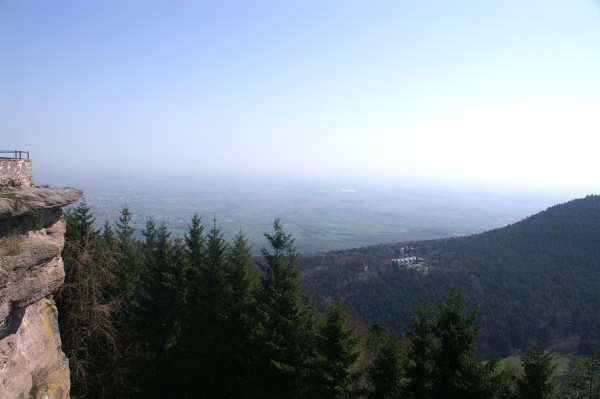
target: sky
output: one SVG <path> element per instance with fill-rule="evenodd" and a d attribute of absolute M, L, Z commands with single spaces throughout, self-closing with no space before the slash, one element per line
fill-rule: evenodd
<path fill-rule="evenodd" d="M 36 170 L 64 173 L 83 172 L 170 174 L 220 174 L 315 178 L 374 179 L 444 181 L 600 191 L 600 3 L 596 1 L 457 0 L 391 1 L 152 1 L 54 2 L 0 0 L 0 149 L 30 149 Z"/>

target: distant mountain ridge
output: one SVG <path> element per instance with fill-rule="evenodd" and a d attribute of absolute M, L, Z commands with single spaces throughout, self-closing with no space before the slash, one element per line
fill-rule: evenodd
<path fill-rule="evenodd" d="M 488 356 L 505 355 L 524 348 L 538 340 L 559 350 L 576 351 L 587 339 L 600 338 L 600 195 L 591 195 L 551 207 L 537 214 L 505 227 L 470 236 L 437 240 L 397 243 L 330 252 L 301 258 L 305 283 L 321 298 L 341 294 L 351 308 L 369 321 L 384 324 L 401 333 L 407 327 L 411 312 L 423 297 L 436 298 L 446 295 L 452 287 L 461 290 L 479 311 L 481 334 L 480 346 L 482 354 Z M 394 264 L 391 260 L 412 254 L 417 254 L 426 260 L 422 263 L 410 266 Z"/>

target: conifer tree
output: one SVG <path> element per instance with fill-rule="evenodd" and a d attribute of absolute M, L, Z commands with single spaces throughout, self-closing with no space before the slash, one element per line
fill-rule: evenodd
<path fill-rule="evenodd" d="M 138 246 L 134 238 L 134 229 L 131 225 L 132 215 L 128 207 L 126 205 L 121 211 L 116 226 L 117 239 L 119 248 L 119 259 L 118 280 L 120 284 L 120 289 L 122 301 L 126 304 L 126 308 L 128 312 L 134 312 L 139 304 L 139 297 L 138 293 L 140 278 L 143 273 L 142 270 L 143 260 L 140 255 Z"/>
<path fill-rule="evenodd" d="M 190 328 L 194 328 L 194 324 L 196 321 L 191 319 L 191 315 L 199 305 L 199 299 L 202 295 L 201 289 L 202 287 L 203 269 L 206 265 L 206 239 L 204 235 L 204 227 L 199 216 L 195 214 L 191 220 L 188 230 L 184 236 L 186 259 L 184 270 L 186 284 L 185 301 L 187 306 L 182 317 L 183 323 Z"/>
<path fill-rule="evenodd" d="M 475 324 L 475 315 L 467 311 L 466 306 L 460 294 L 453 291 L 447 301 L 438 303 L 438 312 L 435 319 L 435 333 L 440 345 L 436 352 L 436 364 L 434 372 L 434 398 L 453 399 L 485 398 L 489 395 L 485 390 L 486 383 L 482 365 L 474 357 L 475 343 L 478 333 L 478 329 Z"/>
<path fill-rule="evenodd" d="M 306 387 L 309 357 L 312 352 L 314 334 L 311 325 L 313 325 L 313 315 L 308 308 L 301 292 L 297 257 L 292 236 L 284 232 L 280 220 L 276 219 L 273 225 L 273 234 L 264 234 L 270 244 L 270 249 L 263 248 L 262 253 L 265 260 L 258 298 L 260 348 L 262 360 L 261 379 L 263 390 L 269 389 L 272 397 L 279 398 L 283 397 L 292 398 L 300 397 Z"/>
<path fill-rule="evenodd" d="M 327 306 L 323 322 L 319 326 L 316 337 L 316 355 L 313 364 L 314 381 L 312 396 L 325 399 L 348 398 L 355 392 L 356 373 L 353 373 L 352 368 L 359 354 L 356 349 L 358 340 L 348 322 L 346 313 L 341 297 L 336 297 L 333 303 Z"/>
<path fill-rule="evenodd" d="M 197 264 L 199 270 L 194 274 L 197 278 L 191 292 L 190 301 L 191 311 L 190 324 L 187 328 L 184 339 L 185 345 L 188 350 L 186 362 L 192 367 L 192 379 L 188 381 L 191 389 L 199 384 L 207 397 L 225 397 L 225 393 L 231 389 L 231 382 L 226 370 L 230 360 L 226 355 L 229 343 L 227 337 L 229 333 L 226 328 L 231 315 L 231 308 L 233 292 L 229 278 L 230 274 L 227 256 L 227 245 L 214 219 L 213 225 L 206 238 L 206 250 L 202 263 Z M 193 242 L 198 243 L 201 236 L 196 236 Z M 191 233 L 186 237 L 190 249 L 189 238 L 193 237 Z M 197 228 L 192 222 L 192 229 Z"/>
<path fill-rule="evenodd" d="M 116 237 L 114 233 L 114 231 L 112 227 L 108 221 L 105 221 L 102 228 L 102 237 L 106 245 L 111 248 L 115 250 L 117 250 L 116 246 L 117 244 Z"/>
<path fill-rule="evenodd" d="M 155 339 L 154 348 L 160 353 L 164 353 L 173 345 L 178 299 L 179 266 L 174 257 L 174 249 L 167 226 L 163 222 L 157 229 L 154 237 L 146 235 L 147 239 L 151 238 L 156 240 L 155 243 L 145 243 L 154 246 L 149 263 L 146 268 L 149 279 L 148 284 L 147 318 L 151 332 Z"/>
<path fill-rule="evenodd" d="M 210 326 L 205 326 L 210 329 L 215 328 L 214 336 L 218 334 L 216 330 L 220 329 L 228 316 L 231 300 L 233 292 L 229 280 L 229 265 L 227 261 L 227 246 L 222 233 L 218 227 L 215 219 L 207 237 L 207 245 L 205 263 L 202 269 L 202 290 L 201 295 Z"/>
<path fill-rule="evenodd" d="M 152 218 L 148 218 L 146 222 L 144 231 L 142 233 L 144 240 L 142 244 L 143 253 L 146 264 L 152 264 L 151 268 L 155 268 L 154 264 L 156 260 L 156 255 L 155 253 L 157 249 L 158 234 L 156 224 Z"/>
<path fill-rule="evenodd" d="M 206 240 L 204 236 L 204 227 L 199 216 L 195 214 L 192 218 L 191 223 L 185 236 L 186 249 L 189 257 L 190 266 L 197 271 L 203 263 L 206 252 Z"/>
<path fill-rule="evenodd" d="M 403 385 L 402 380 L 405 375 L 406 360 L 403 354 L 402 349 L 398 340 L 394 334 L 385 330 L 381 331 L 377 330 L 370 333 L 370 341 L 374 341 L 374 357 L 367 373 L 371 388 L 369 395 L 369 399 L 397 399 L 402 397 L 403 389 Z"/>
<path fill-rule="evenodd" d="M 552 363 L 553 358 L 551 353 L 547 352 L 539 343 L 528 350 L 521 358 L 523 369 L 523 374 L 518 383 L 519 397 L 522 399 L 546 399 L 550 398 L 554 389 L 553 374 L 555 367 Z"/>
<path fill-rule="evenodd" d="M 423 302 L 417 309 L 412 319 L 412 326 L 407 335 L 409 339 L 409 343 L 407 356 L 409 360 L 407 367 L 407 376 L 409 381 L 405 391 L 408 398 L 421 399 L 431 398 L 433 394 L 434 382 L 434 374 L 436 362 L 436 355 L 438 351 L 438 342 L 435 335 L 432 309 Z"/>
<path fill-rule="evenodd" d="M 249 306 L 243 302 L 253 301 L 258 282 L 258 275 L 247 239 L 241 229 L 234 238 L 231 246 L 228 252 L 228 260 L 231 266 L 231 275 L 230 277 L 235 300 L 241 306 Z"/>
<path fill-rule="evenodd" d="M 72 239 L 77 237 L 80 246 L 86 246 L 93 237 L 92 236 L 97 233 L 93 227 L 95 220 L 85 198 L 82 198 L 77 207 L 72 210 L 70 230 L 67 230 L 68 237 Z"/>
<path fill-rule="evenodd" d="M 148 312 L 145 318 L 149 329 L 146 335 L 150 340 L 156 363 L 156 378 L 157 386 L 154 392 L 160 392 L 162 397 L 173 395 L 182 370 L 177 369 L 178 348 L 180 336 L 179 330 L 180 320 L 179 307 L 181 303 L 181 292 L 184 288 L 182 278 L 183 266 L 182 251 L 178 248 L 182 244 L 176 240 L 171 239 L 170 232 L 165 224 L 161 223 L 154 234 L 146 237 L 155 239 L 153 258 L 147 269 L 150 280 L 148 284 L 149 300 L 146 310 Z"/>
<path fill-rule="evenodd" d="M 232 290 L 232 301 L 229 317 L 224 328 L 228 344 L 226 349 L 229 359 L 228 370 L 231 380 L 228 396 L 239 398 L 247 397 L 251 391 L 248 387 L 254 383 L 253 378 L 255 362 L 257 357 L 255 352 L 257 349 L 254 345 L 255 333 L 257 326 L 257 318 L 255 308 L 258 277 L 252 256 L 245 235 L 240 231 L 235 237 L 227 253 L 230 274 L 229 279 Z"/>
<path fill-rule="evenodd" d="M 177 314 L 177 325 L 176 329 L 180 331 L 185 319 L 185 309 L 188 305 L 187 301 L 188 297 L 189 285 L 187 271 L 189 270 L 189 266 L 186 248 L 184 240 L 179 235 L 172 241 L 172 254 L 173 264 L 176 265 L 175 273 L 173 278 L 167 280 L 168 288 L 176 292 Z"/>
<path fill-rule="evenodd" d="M 194 215 L 183 240 L 184 261 L 181 272 L 182 278 L 181 303 L 186 305 L 179 310 L 180 337 L 177 352 L 177 357 L 180 364 L 180 368 L 187 371 L 178 376 L 179 385 L 184 393 L 191 392 L 198 383 L 204 381 L 201 374 L 206 366 L 204 364 L 206 359 L 204 338 L 206 325 L 206 311 L 208 298 L 205 294 L 205 283 L 204 278 L 206 270 L 206 238 L 204 234 L 204 227 L 199 216 Z"/>
<path fill-rule="evenodd" d="M 115 227 L 118 266 L 116 274 L 116 283 L 117 297 L 121 305 L 120 311 L 117 315 L 116 321 L 119 332 L 124 361 L 122 376 L 131 391 L 143 389 L 145 379 L 144 370 L 140 365 L 148 363 L 148 350 L 145 344 L 146 341 L 143 334 L 146 324 L 143 316 L 142 305 L 146 297 L 142 281 L 145 261 L 140 244 L 134 237 L 135 230 L 132 225 L 132 214 L 126 205 L 121 211 Z"/>
<path fill-rule="evenodd" d="M 120 211 L 120 215 L 118 219 L 117 225 L 117 233 L 119 241 L 121 245 L 128 245 L 133 242 L 134 228 L 131 226 L 132 214 L 126 204 L 123 209 Z"/>
<path fill-rule="evenodd" d="M 62 344 L 65 354 L 69 357 L 71 374 L 73 397 L 109 397 L 124 387 L 118 375 L 120 358 L 118 329 L 116 327 L 115 316 L 120 310 L 119 302 L 113 295 L 115 282 L 114 275 L 117 262 L 116 253 L 101 238 L 100 234 L 93 226 L 93 214 L 84 200 L 73 210 L 66 213 L 67 228 L 68 232 L 63 253 L 65 268 L 65 283 L 56 296 L 57 305 L 59 312 Z"/>
<path fill-rule="evenodd" d="M 206 302 L 205 282 L 205 277 L 207 265 L 206 258 L 206 239 L 204 235 L 204 228 L 199 217 L 194 215 L 184 237 L 186 254 L 187 254 L 187 266 L 185 270 L 187 286 L 186 293 L 186 302 L 188 305 L 184 316 L 186 328 L 188 330 L 187 344 L 192 345 L 194 340 L 192 331 L 196 331 L 204 327 L 201 318 L 192 316 L 203 313 Z"/>
<path fill-rule="evenodd" d="M 147 218 L 145 227 L 142 232 L 143 240 L 140 245 L 137 252 L 141 258 L 138 262 L 140 263 L 135 280 L 134 295 L 141 312 L 146 316 L 154 312 L 147 308 L 152 305 L 153 300 L 152 295 L 157 291 L 160 284 L 160 278 L 158 268 L 158 234 L 156 224 L 152 218 Z"/>

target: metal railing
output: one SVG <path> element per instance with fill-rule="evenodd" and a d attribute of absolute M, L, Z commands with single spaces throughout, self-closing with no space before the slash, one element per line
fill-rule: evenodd
<path fill-rule="evenodd" d="M 13 155 L 13 158 L 18 159 L 30 159 L 30 156 L 29 151 L 16 150 L 6 151 L 0 150 L 0 154 L 10 154 Z"/>

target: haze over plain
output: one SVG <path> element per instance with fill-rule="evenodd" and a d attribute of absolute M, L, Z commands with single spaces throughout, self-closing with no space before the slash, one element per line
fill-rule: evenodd
<path fill-rule="evenodd" d="M 369 230 L 377 241 L 405 237 L 389 225 L 406 227 L 407 219 L 398 215 L 418 214 L 417 204 L 433 192 L 444 193 L 426 209 L 444 210 L 444 204 L 462 216 L 462 225 L 444 228 L 427 223 L 412 228 L 436 232 L 426 237 L 479 231 L 500 226 L 560 201 L 599 191 L 600 171 L 596 165 L 600 119 L 600 8 L 597 1 L 523 1 L 327 2 L 105 2 L 101 4 L 67 1 L 49 4 L 26 2 L 0 4 L 0 34 L 5 62 L 1 63 L 0 116 L 3 120 L 2 147 L 26 148 L 34 154 L 36 179 L 41 183 L 77 185 L 87 191 L 92 205 L 100 206 L 99 194 L 109 195 L 114 201 L 99 212 L 108 217 L 126 202 L 139 206 L 141 224 L 146 216 L 162 217 L 176 229 L 193 209 L 220 217 L 247 202 L 252 210 L 265 196 L 280 194 L 271 213 L 256 223 L 246 216 L 232 219 L 232 230 L 256 224 L 263 232 L 272 217 L 302 213 L 289 202 L 310 190 L 302 206 L 320 199 L 324 185 L 329 187 L 321 210 L 299 219 L 305 227 L 328 212 L 332 218 L 344 198 L 328 202 L 340 194 L 362 196 L 365 219 L 372 220 L 391 210 L 389 223 Z M 230 207 L 191 204 L 175 216 L 146 211 L 152 206 L 164 210 L 186 183 L 197 187 L 193 195 L 213 193 L 230 198 Z M 474 224 L 466 219 L 477 197 L 490 207 Z M 161 184 L 174 179 L 173 191 L 160 190 Z M 357 219 L 358 208 L 338 219 Z M 359 245 L 354 239 L 330 246 Z M 239 197 L 249 185 L 257 193 Z M 509 200 L 488 201 L 499 195 L 509 195 Z M 116 190 L 122 180 L 129 190 Z"/>
<path fill-rule="evenodd" d="M 3 51 L 1 107 L 3 146 L 32 149 L 38 170 L 93 170 L 179 173 L 276 175 L 309 177 L 424 178 L 539 186 L 596 189 L 600 171 L 594 164 L 600 109 L 600 9 L 596 1 L 532 1 L 318 2 L 105 2 L 101 4 L 65 1 L 56 3 L 4 2 L 0 5 L 0 33 Z"/>

